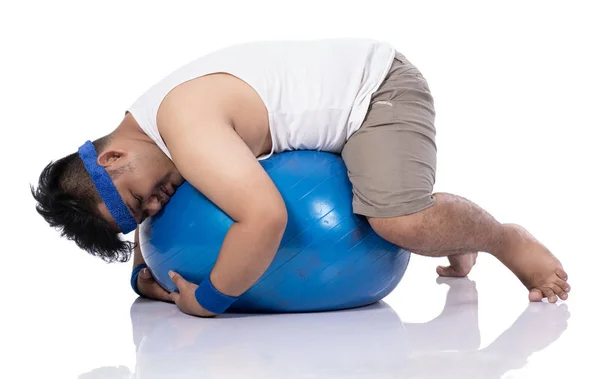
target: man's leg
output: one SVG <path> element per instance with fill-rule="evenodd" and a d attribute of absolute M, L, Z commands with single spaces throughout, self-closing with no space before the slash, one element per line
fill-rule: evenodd
<path fill-rule="evenodd" d="M 551 302 L 557 301 L 557 296 L 566 301 L 569 289 L 566 273 L 559 262 L 550 251 L 520 226 L 512 224 L 501 224 L 485 211 L 473 203 L 459 196 L 442 193 L 434 194 L 436 201 L 433 206 L 414 214 L 388 218 L 369 218 L 369 221 L 376 232 L 385 239 L 419 255 L 436 257 L 475 252 L 486 252 L 492 254 L 508 267 L 530 291 L 529 300 L 534 301 L 541 301 L 544 296 Z M 455 270 L 461 270 L 460 266 Z"/>
<path fill-rule="evenodd" d="M 417 254 L 434 257 L 442 257 L 477 252 L 491 252 L 496 251 L 503 245 L 505 230 L 502 225 L 488 213 L 472 202 L 459 196 L 445 193 L 434 193 L 435 202 L 430 207 L 412 214 L 395 217 L 368 217 L 370 223 L 374 230 L 383 237 Z"/>
<path fill-rule="evenodd" d="M 449 256 L 451 266 L 437 269 L 440 275 L 466 275 L 474 264 L 477 252 L 490 252 L 515 273 L 530 291 L 530 300 L 539 301 L 544 295 L 550 301 L 556 301 L 555 294 L 566 300 L 568 289 L 566 274 L 555 257 L 524 229 L 518 226 L 501 224 L 479 206 L 459 196 L 443 193 L 434 193 L 437 148 L 435 143 L 434 106 L 427 82 L 416 68 L 399 53 L 383 84 L 373 96 L 369 110 L 361 128 L 349 138 L 342 152 L 353 187 L 353 206 L 355 213 L 366 216 L 376 232 L 389 241 L 421 255 L 432 256 Z"/>

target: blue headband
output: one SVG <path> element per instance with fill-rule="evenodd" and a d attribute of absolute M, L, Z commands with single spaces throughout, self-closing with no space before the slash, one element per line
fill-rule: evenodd
<path fill-rule="evenodd" d="M 95 186 L 100 196 L 103 200 L 112 216 L 117 223 L 122 233 L 126 234 L 136 229 L 137 223 L 131 214 L 128 208 L 124 203 L 121 197 L 105 169 L 101 166 L 97 164 L 97 153 L 94 146 L 91 141 L 86 141 L 86 143 L 79 148 L 79 155 Z"/>

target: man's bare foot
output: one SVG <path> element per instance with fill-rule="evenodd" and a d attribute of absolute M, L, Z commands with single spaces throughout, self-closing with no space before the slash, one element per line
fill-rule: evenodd
<path fill-rule="evenodd" d="M 516 275 L 529 291 L 529 300 L 533 302 L 540 302 L 545 296 L 551 304 L 558 300 L 557 296 L 563 300 L 567 300 L 570 287 L 567 283 L 568 277 L 560 262 L 551 252 L 524 228 L 515 224 L 502 224 L 505 231 L 505 239 L 503 245 L 492 254 L 503 263 Z"/>
<path fill-rule="evenodd" d="M 478 252 L 468 253 L 458 254 L 447 256 L 450 264 L 449 266 L 438 266 L 436 270 L 439 276 L 446 277 L 462 277 L 467 276 L 476 262 Z"/>

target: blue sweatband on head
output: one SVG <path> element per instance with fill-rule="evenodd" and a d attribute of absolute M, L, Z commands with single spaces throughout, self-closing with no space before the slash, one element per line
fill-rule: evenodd
<path fill-rule="evenodd" d="M 218 314 L 224 313 L 238 298 L 223 294 L 214 287 L 211 282 L 210 277 L 206 277 L 199 285 L 195 292 L 196 299 L 203 308 L 213 313 Z"/>
<path fill-rule="evenodd" d="M 103 200 L 110 213 L 117 223 L 121 232 L 126 234 L 136 229 L 137 225 L 136 221 L 123 201 L 113 182 L 105 169 L 97 163 L 97 153 L 92 142 L 88 141 L 79 148 L 79 155 L 95 186 L 100 196 Z"/>
<path fill-rule="evenodd" d="M 143 296 L 139 291 L 137 287 L 137 280 L 139 276 L 140 271 L 148 266 L 144 263 L 135 267 L 132 272 L 130 281 L 132 288 L 137 295 L 139 296 Z"/>

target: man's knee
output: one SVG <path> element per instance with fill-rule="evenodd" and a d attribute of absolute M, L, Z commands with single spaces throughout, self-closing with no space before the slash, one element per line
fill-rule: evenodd
<path fill-rule="evenodd" d="M 423 225 L 420 214 L 413 214 L 404 216 L 383 218 L 375 217 L 367 217 L 369 223 L 373 229 L 379 236 L 388 241 L 403 247 L 407 248 L 420 245 L 421 241 L 420 240 L 424 238 L 425 234 L 422 229 Z"/>
<path fill-rule="evenodd" d="M 391 227 L 392 218 L 369 217 L 366 217 L 369 223 L 372 228 L 377 234 L 383 238 L 388 239 L 386 236 L 390 233 Z"/>

